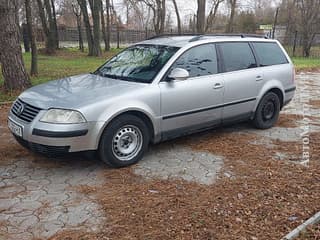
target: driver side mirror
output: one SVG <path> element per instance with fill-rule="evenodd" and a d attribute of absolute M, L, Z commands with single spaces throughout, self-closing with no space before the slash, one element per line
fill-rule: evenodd
<path fill-rule="evenodd" d="M 174 68 L 171 72 L 168 77 L 169 79 L 180 80 L 185 80 L 189 78 L 189 72 L 186 70 L 182 68 Z"/>

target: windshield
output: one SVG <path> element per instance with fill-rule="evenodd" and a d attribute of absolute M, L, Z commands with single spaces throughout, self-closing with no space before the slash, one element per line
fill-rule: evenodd
<path fill-rule="evenodd" d="M 108 77 L 116 79 L 145 83 L 151 83 L 156 75 L 179 48 L 175 47 L 155 45 L 136 45 L 128 48 L 118 54 L 109 61 L 100 67 L 95 73 L 104 77 Z"/>

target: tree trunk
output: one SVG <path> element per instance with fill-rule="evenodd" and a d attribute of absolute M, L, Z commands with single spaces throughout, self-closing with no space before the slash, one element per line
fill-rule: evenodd
<path fill-rule="evenodd" d="M 79 50 L 82 52 L 84 52 L 83 37 L 82 38 L 81 21 L 81 14 L 82 16 L 81 8 L 77 5 L 72 4 L 72 9 L 74 16 L 75 14 L 77 24 L 78 36 Z"/>
<path fill-rule="evenodd" d="M 80 15 L 76 17 L 77 19 L 77 27 L 78 31 L 79 45 L 79 49 L 82 53 L 84 51 L 84 47 L 82 34 L 81 23 L 81 12 Z"/>
<path fill-rule="evenodd" d="M 276 12 L 273 25 L 272 32 L 272 37 L 274 40 L 275 36 L 275 32 L 278 19 L 279 7 L 276 9 Z"/>
<path fill-rule="evenodd" d="M 101 5 L 101 0 L 89 0 L 89 4 L 91 9 L 93 22 L 93 56 L 99 56 L 101 55 L 100 38 L 100 16 L 99 16 Z"/>
<path fill-rule="evenodd" d="M 87 5 L 86 0 L 77 0 L 81 9 L 81 10 L 83 14 L 83 19 L 86 31 L 88 45 L 89 51 L 88 55 L 91 56 L 93 56 L 93 37 L 90 24 L 87 8 Z"/>
<path fill-rule="evenodd" d="M 181 34 L 182 33 L 181 26 L 181 20 L 178 5 L 177 7 L 177 3 L 176 0 L 172 0 L 174 5 L 176 15 L 177 19 L 178 30 L 178 34 Z"/>
<path fill-rule="evenodd" d="M 56 45 L 56 49 L 59 49 L 59 37 L 57 25 L 56 12 L 54 2 L 54 0 L 51 0 L 51 4 L 52 10 L 53 19 L 51 20 L 53 20 L 54 30 Z"/>
<path fill-rule="evenodd" d="M 49 48 L 54 48 L 56 51 L 57 47 L 57 41 L 58 43 L 57 34 L 56 32 L 57 28 L 54 19 L 53 14 L 51 9 L 52 7 L 49 0 L 44 0 L 44 6 L 46 10 L 47 17 L 49 25 L 49 33 L 48 37 L 51 45 L 52 43 L 53 45 L 53 46 Z"/>
<path fill-rule="evenodd" d="M 159 9 L 160 13 L 160 34 L 163 34 L 165 29 L 165 25 L 166 11 L 166 0 L 162 0 L 160 3 Z"/>
<path fill-rule="evenodd" d="M 110 38 L 111 34 L 110 19 L 110 0 L 106 0 L 106 19 L 107 23 L 106 21 L 107 38 L 106 49 L 104 50 L 109 51 L 110 51 Z"/>
<path fill-rule="evenodd" d="M 18 20 L 18 9 L 16 0 L 2 0 L 0 3 L 0 44 L 0 61 L 3 75 L 4 79 L 4 89 L 7 91 L 18 90 L 22 90 L 31 85 L 30 80 L 25 69 L 24 63 L 22 57 L 22 53 L 20 43 L 19 29 Z"/>
<path fill-rule="evenodd" d="M 101 22 L 102 34 L 105 45 L 105 47 L 104 51 L 108 51 L 107 48 L 107 35 L 106 31 L 105 18 L 103 8 L 104 7 L 101 7 L 101 15 L 100 13 L 101 18 Z M 102 6 L 102 3 L 101 5 Z"/>
<path fill-rule="evenodd" d="M 31 11 L 30 0 L 25 0 L 25 4 L 26 16 L 27 26 L 28 34 L 30 39 L 31 45 L 31 68 L 30 75 L 36 75 L 38 74 L 37 59 L 37 50 L 35 37 L 33 32 L 32 21 Z"/>
<path fill-rule="evenodd" d="M 206 4 L 206 0 L 198 0 L 197 17 L 197 33 L 203 34 L 205 29 L 205 14 Z"/>
<path fill-rule="evenodd" d="M 235 12 L 236 8 L 237 0 L 229 0 L 230 5 L 231 9 L 229 20 L 226 28 L 226 32 L 228 33 L 232 33 L 234 29 L 233 30 Z"/>
<path fill-rule="evenodd" d="M 23 41 L 25 52 L 30 52 L 30 37 L 29 37 L 27 24 L 23 23 L 22 26 L 22 35 Z"/>

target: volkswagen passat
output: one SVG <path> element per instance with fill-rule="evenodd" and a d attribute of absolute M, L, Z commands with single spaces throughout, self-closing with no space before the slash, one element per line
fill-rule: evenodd
<path fill-rule="evenodd" d="M 19 143 L 33 151 L 51 155 L 92 150 L 97 151 L 101 159 L 111 166 L 120 167 L 135 163 L 142 158 L 150 142 L 155 143 L 168 139 L 228 123 L 249 120 L 258 128 L 263 129 L 270 128 L 276 123 L 281 109 L 293 98 L 295 89 L 293 64 L 285 51 L 278 41 L 246 35 L 224 36 L 198 35 L 200 36 L 163 36 L 147 40 L 129 47 L 112 58 L 92 73 L 69 77 L 32 87 L 21 94 L 13 104 L 9 114 L 8 126 Z"/>

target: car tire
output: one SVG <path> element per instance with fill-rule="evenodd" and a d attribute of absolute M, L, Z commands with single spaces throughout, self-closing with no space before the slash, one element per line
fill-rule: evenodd
<path fill-rule="evenodd" d="M 109 165 L 109 166 L 117 168 L 128 166 L 136 163 L 141 160 L 144 154 L 147 150 L 150 140 L 150 136 L 148 128 L 144 121 L 137 117 L 133 115 L 129 114 L 125 114 L 120 116 L 115 119 L 107 126 L 102 135 L 100 141 L 98 152 L 101 160 Z"/>
<path fill-rule="evenodd" d="M 256 128 L 261 129 L 267 129 L 273 127 L 276 123 L 278 119 L 280 111 L 280 101 L 278 95 L 273 92 L 269 92 L 264 95 L 259 104 L 256 110 L 254 120 L 253 118 L 253 123 Z"/>

